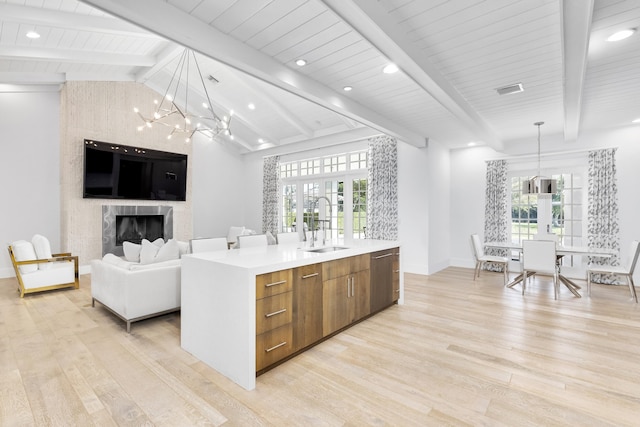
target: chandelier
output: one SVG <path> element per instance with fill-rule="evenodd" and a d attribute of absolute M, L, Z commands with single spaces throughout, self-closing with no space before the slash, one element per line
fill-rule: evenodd
<path fill-rule="evenodd" d="M 150 117 L 144 116 L 136 106 L 133 111 L 143 120 L 144 124 L 139 126 L 137 131 L 142 131 L 146 128 L 151 128 L 155 125 L 160 125 L 170 128 L 166 139 L 171 139 L 175 136 L 183 136 L 185 142 L 190 142 L 195 133 L 199 133 L 212 140 L 222 133 L 228 135 L 232 138 L 230 127 L 230 123 L 233 111 L 221 118 L 215 114 L 195 53 L 191 50 L 185 48 L 180 57 L 163 97 L 160 101 L 154 99 L 155 109 Z M 194 88 L 190 88 L 189 75 L 190 77 L 190 69 L 195 66 L 205 99 L 201 106 L 207 111 L 206 115 L 197 115 L 189 108 L 190 92 L 192 96 L 197 95 Z M 184 107 L 180 107 L 176 102 L 180 96 L 184 102 Z"/>
<path fill-rule="evenodd" d="M 555 179 L 546 178 L 541 175 L 540 160 L 541 155 L 540 152 L 540 126 L 544 124 L 544 122 L 537 122 L 533 124 L 538 127 L 538 175 L 522 183 L 522 194 L 526 194 L 549 195 L 557 193 L 557 183 Z"/>

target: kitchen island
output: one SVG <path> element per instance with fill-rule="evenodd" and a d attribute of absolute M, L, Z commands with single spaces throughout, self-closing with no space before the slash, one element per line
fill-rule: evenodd
<path fill-rule="evenodd" d="M 181 297 L 181 347 L 247 390 L 255 389 L 256 375 L 396 302 L 403 303 L 403 290 L 398 241 L 354 240 L 343 244 L 319 248 L 300 248 L 298 244 L 286 244 L 185 255 L 182 259 Z"/>

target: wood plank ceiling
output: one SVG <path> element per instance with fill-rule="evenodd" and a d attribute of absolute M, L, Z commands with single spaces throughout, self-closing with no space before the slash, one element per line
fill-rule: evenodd
<path fill-rule="evenodd" d="M 618 29 L 640 27 L 640 2 L 632 0 L 378 0 L 135 0 L 0 0 L 0 89 L 26 91 L 30 84 L 58 85 L 70 80 L 140 81 L 163 94 L 184 45 L 197 51 L 209 94 L 219 115 L 234 110 L 234 141 L 226 141 L 245 153 L 284 146 L 299 147 L 335 143 L 386 133 L 420 147 L 429 139 L 452 149 L 466 147 L 471 142 L 507 151 L 510 145 L 536 139 L 535 121 L 545 121 L 544 132 L 571 150 L 582 133 L 630 125 L 640 114 L 636 101 L 640 95 L 640 35 L 613 44 L 603 40 Z M 524 92 L 500 96 L 495 89 L 517 83 L 524 85 Z M 391 61 L 401 68 L 396 74 L 384 74 L 381 69 Z M 41 35 L 40 39 L 26 39 L 25 34 L 33 29 Z M 308 62 L 302 68 L 294 62 L 300 58 Z"/>

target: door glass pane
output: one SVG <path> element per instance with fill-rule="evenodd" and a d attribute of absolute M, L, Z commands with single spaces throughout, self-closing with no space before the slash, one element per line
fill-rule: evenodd
<path fill-rule="evenodd" d="M 282 186 L 282 207 L 281 232 L 287 232 L 296 231 L 297 203 L 297 198 L 296 184 L 291 184 Z"/>
<path fill-rule="evenodd" d="M 307 230 L 311 231 L 311 215 L 310 211 L 314 201 L 320 194 L 320 186 L 319 182 L 307 182 L 303 184 L 303 202 L 304 206 L 303 217 L 304 227 L 305 233 Z M 318 224 L 318 210 L 316 205 L 313 213 L 315 225 L 314 226 L 317 230 Z"/>
<path fill-rule="evenodd" d="M 356 179 L 352 181 L 353 189 L 353 237 L 356 238 L 362 239 L 366 238 L 367 212 L 367 179 Z"/>
<path fill-rule="evenodd" d="M 344 238 L 344 224 L 342 210 L 341 200 L 343 200 L 344 186 L 344 181 L 333 180 L 335 181 L 325 181 L 325 196 L 331 200 L 331 210 L 327 205 L 325 200 L 324 202 L 325 210 L 322 216 L 324 220 L 323 224 L 326 226 L 325 235 L 327 239 L 332 239 L 336 237 Z M 328 217 L 331 213 L 331 218 Z"/>

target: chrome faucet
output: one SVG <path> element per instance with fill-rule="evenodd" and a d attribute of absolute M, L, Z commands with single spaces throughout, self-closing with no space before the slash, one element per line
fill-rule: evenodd
<path fill-rule="evenodd" d="M 317 206 L 319 199 L 325 199 L 327 202 L 330 210 L 329 217 L 329 230 L 331 230 L 332 209 L 332 205 L 330 199 L 325 196 L 321 196 L 313 200 L 310 206 L 311 210 L 310 226 L 311 228 L 311 238 L 310 247 L 314 247 L 315 242 L 316 238 L 315 227 L 315 218 L 314 211 Z M 323 237 L 322 244 L 324 247 L 325 243 L 326 233 L 323 233 Z"/>

